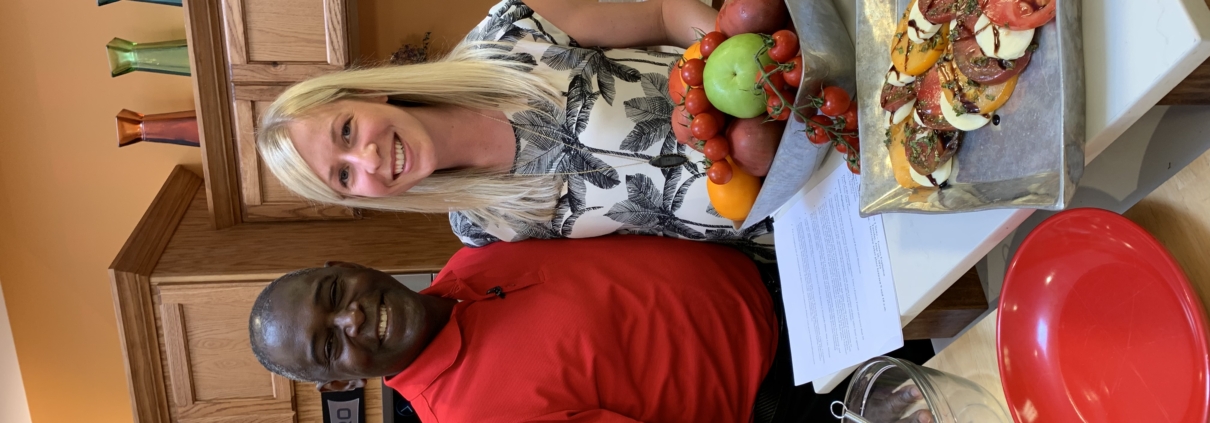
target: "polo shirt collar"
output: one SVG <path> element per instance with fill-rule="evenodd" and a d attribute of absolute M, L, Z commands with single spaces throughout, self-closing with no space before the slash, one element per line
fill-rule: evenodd
<path fill-rule="evenodd" d="M 399 374 L 385 378 L 385 382 L 410 401 L 416 398 L 434 382 L 438 377 L 452 366 L 462 350 L 462 329 L 459 323 L 459 316 L 474 302 L 507 299 L 507 294 L 544 282 L 544 277 L 538 269 L 524 272 L 500 272 L 478 269 L 471 270 L 446 268 L 438 276 L 434 283 L 419 294 L 454 299 L 461 301 L 454 308 L 449 322 L 407 368 Z"/>

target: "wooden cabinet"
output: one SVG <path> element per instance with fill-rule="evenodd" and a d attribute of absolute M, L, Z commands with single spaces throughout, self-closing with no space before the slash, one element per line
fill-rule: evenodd
<path fill-rule="evenodd" d="M 356 53 L 354 30 L 356 0 L 198 0 L 186 2 L 185 9 L 202 143 L 208 205 L 214 228 L 224 228 L 247 222 L 354 219 L 357 214 L 349 208 L 316 204 L 288 192 L 265 168 L 255 150 L 256 121 L 264 107 L 289 85 L 308 78 L 345 69 Z"/>
<path fill-rule="evenodd" d="M 225 421 L 293 423 L 295 415 L 293 403 L 294 383 L 283 377 L 271 374 L 260 365 L 252 354 L 248 341 L 247 324 L 253 301 L 266 282 L 236 284 L 172 285 L 157 287 L 155 301 L 158 306 L 157 320 L 161 329 L 161 352 L 165 358 L 173 414 L 179 422 L 203 421 L 212 422 Z"/>

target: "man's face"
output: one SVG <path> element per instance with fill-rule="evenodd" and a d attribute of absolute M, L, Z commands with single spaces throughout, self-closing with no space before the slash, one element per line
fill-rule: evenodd
<path fill-rule="evenodd" d="M 389 376 L 402 372 L 419 354 L 431 338 L 429 320 L 435 318 L 427 313 L 422 296 L 410 290 L 390 276 L 379 271 L 341 262 L 287 281 L 271 294 L 268 320 L 252 322 L 264 335 L 263 340 L 270 360 L 319 381 L 338 381 Z"/>

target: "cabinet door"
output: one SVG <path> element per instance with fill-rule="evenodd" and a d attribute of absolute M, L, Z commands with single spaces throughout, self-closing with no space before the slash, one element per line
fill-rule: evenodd
<path fill-rule="evenodd" d="M 237 156 L 239 170 L 244 222 L 351 219 L 356 216 L 355 211 L 346 207 L 317 204 L 302 198 L 285 188 L 265 166 L 255 149 L 255 132 L 260 116 L 285 86 L 235 86 L 232 110 L 236 132 Z"/>
<path fill-rule="evenodd" d="M 252 304 L 265 283 L 215 284 L 159 287 L 159 318 L 162 328 L 162 350 L 168 376 L 167 381 L 173 421 L 201 423 L 240 422 L 276 423 L 291 423 L 295 422 L 294 385 L 290 380 L 270 373 L 261 366 L 252 353 L 248 339 L 247 324 Z"/>
<path fill-rule="evenodd" d="M 276 83 L 297 81 L 345 68 L 349 61 L 349 21 L 346 11 L 346 0 L 222 0 L 227 52 L 233 82 Z"/>

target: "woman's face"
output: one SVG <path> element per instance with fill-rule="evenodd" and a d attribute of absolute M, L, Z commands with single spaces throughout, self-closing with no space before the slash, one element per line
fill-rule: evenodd
<path fill-rule="evenodd" d="M 343 100 L 319 107 L 308 115 L 289 124 L 288 131 L 295 147 L 314 173 L 331 188 L 342 195 L 368 197 L 387 197 L 401 194 L 432 174 L 436 166 L 436 159 L 431 138 L 422 125 L 407 109 L 386 104 L 386 96 L 369 100 Z"/>

